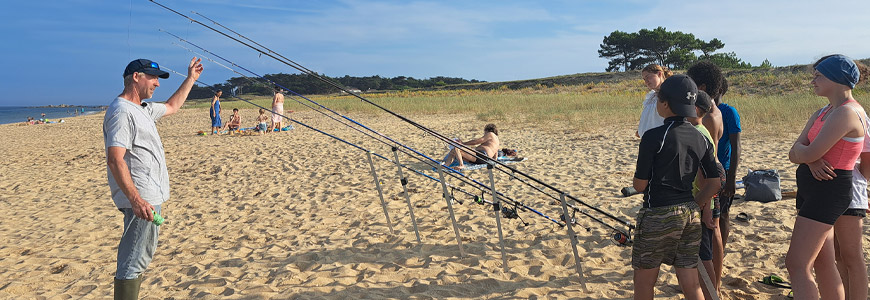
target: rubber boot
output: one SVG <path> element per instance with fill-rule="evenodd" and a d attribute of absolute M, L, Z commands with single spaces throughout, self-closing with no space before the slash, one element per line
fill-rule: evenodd
<path fill-rule="evenodd" d="M 143 276 L 141 274 L 135 279 L 122 280 L 115 278 L 114 281 L 114 300 L 138 300 L 138 296 L 141 284 L 143 280 Z"/>

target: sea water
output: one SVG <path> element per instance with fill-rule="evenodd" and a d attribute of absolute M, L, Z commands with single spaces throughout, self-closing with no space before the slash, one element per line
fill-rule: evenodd
<path fill-rule="evenodd" d="M 38 120 L 42 118 L 41 114 L 45 113 L 45 118 L 51 121 L 60 121 L 58 120 L 76 116 L 78 111 L 78 116 L 92 114 L 102 111 L 103 109 L 99 107 L 32 107 L 10 106 L 0 106 L 0 124 L 4 124 L 26 122 L 28 117 Z"/>

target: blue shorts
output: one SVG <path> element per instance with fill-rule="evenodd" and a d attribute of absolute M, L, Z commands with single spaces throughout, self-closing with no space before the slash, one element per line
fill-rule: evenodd
<path fill-rule="evenodd" d="M 119 244 L 117 259 L 117 268 L 115 278 L 123 280 L 134 279 L 144 272 L 147 267 L 150 263 L 157 248 L 159 227 L 150 222 L 137 217 L 131 208 L 118 209 L 123 213 L 124 231 Z M 161 212 L 161 205 L 155 205 L 154 208 L 159 215 Z"/>
<path fill-rule="evenodd" d="M 259 123 L 258 126 L 259 131 L 263 132 L 267 131 L 267 124 L 265 123 Z"/>

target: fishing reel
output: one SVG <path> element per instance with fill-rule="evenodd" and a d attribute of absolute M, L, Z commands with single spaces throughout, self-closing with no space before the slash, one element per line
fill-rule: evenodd
<path fill-rule="evenodd" d="M 514 209 L 506 207 L 502 207 L 501 210 L 502 213 L 504 218 L 510 219 L 514 219 L 519 218 L 516 209 Z"/>
<path fill-rule="evenodd" d="M 611 237 L 614 242 L 619 246 L 625 247 L 629 247 L 633 245 L 633 241 L 631 237 L 630 233 L 625 233 L 618 231 L 614 233 L 613 233 Z"/>
<path fill-rule="evenodd" d="M 503 206 L 502 205 L 493 203 L 493 211 L 499 212 L 499 210 L 502 214 L 504 218 L 511 219 L 515 219 L 519 217 L 515 208 L 511 208 Z"/>
<path fill-rule="evenodd" d="M 522 223 L 519 225 L 526 226 L 530 225 L 519 216 L 516 205 L 513 208 L 493 203 L 493 211 L 497 212 L 501 212 L 503 217 L 507 219 L 519 219 Z"/>
<path fill-rule="evenodd" d="M 576 221 L 576 210 L 572 210 L 572 213 L 570 218 L 570 223 L 573 224 L 577 224 Z M 569 223 L 569 221 L 566 220 L 566 218 L 565 214 L 560 214 L 560 220 L 565 223 Z M 588 232 L 588 227 L 587 230 Z"/>
<path fill-rule="evenodd" d="M 570 224 L 572 224 L 580 226 L 586 230 L 587 232 L 591 232 L 591 228 L 586 226 L 582 226 L 581 224 L 577 223 L 576 214 L 577 210 L 573 210 L 571 215 L 570 220 Z M 567 225 L 569 221 L 566 221 L 566 218 L 564 214 L 560 214 L 560 220 Z"/>

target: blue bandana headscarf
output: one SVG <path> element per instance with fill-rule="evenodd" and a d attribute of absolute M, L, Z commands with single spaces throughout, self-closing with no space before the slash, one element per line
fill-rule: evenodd
<path fill-rule="evenodd" d="M 860 73 L 856 65 L 851 58 L 841 55 L 834 55 L 827 58 L 815 66 L 816 71 L 817 70 L 827 78 L 832 81 L 849 87 L 853 89 L 859 80 Z"/>

